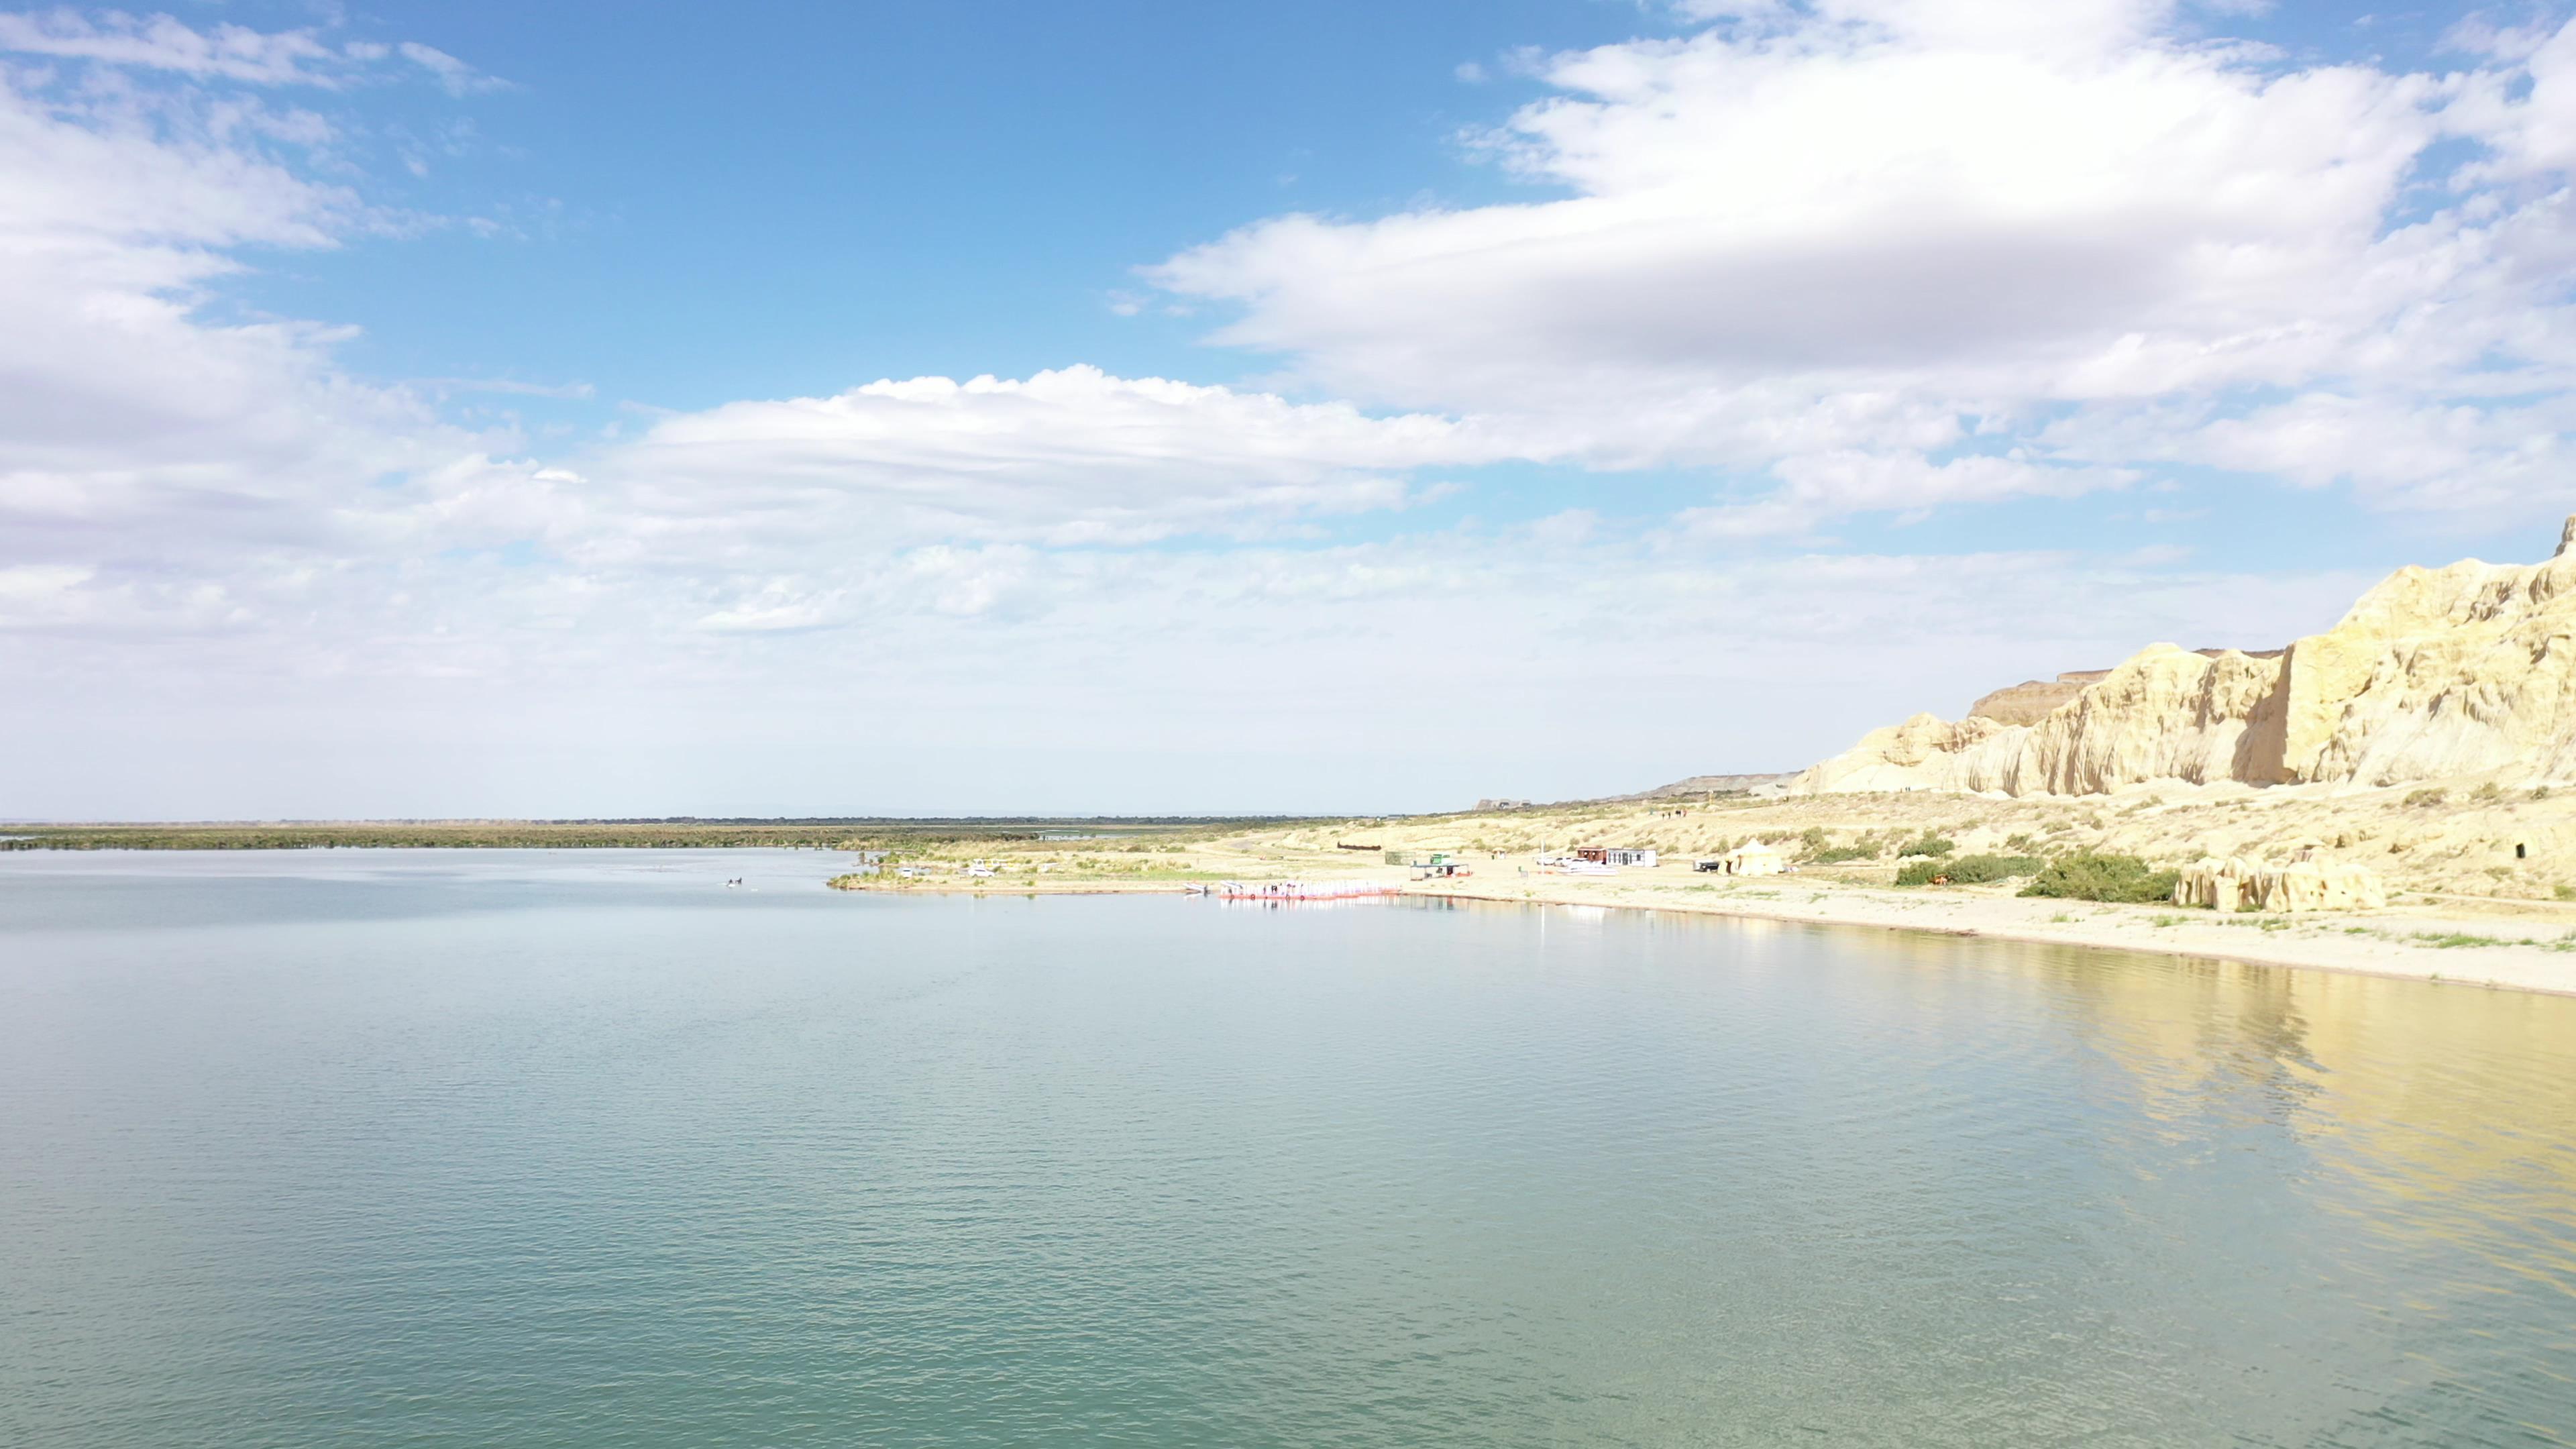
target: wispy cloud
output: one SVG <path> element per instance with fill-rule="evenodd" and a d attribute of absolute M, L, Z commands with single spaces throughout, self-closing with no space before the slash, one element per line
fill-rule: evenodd
<path fill-rule="evenodd" d="M 587 400 L 595 396 L 595 386 L 586 382 L 548 384 L 502 379 L 456 378 L 440 377 L 419 379 L 415 385 L 441 392 L 481 393 L 529 396 L 569 400 Z"/>
<path fill-rule="evenodd" d="M 89 14 L 63 6 L 49 11 L 0 13 L 0 52 L 54 57 L 259 86 L 306 86 L 338 90 L 380 71 L 381 64 L 394 56 L 426 73 L 456 96 L 501 87 L 504 83 L 431 46 L 410 40 L 393 44 L 336 38 L 320 27 L 268 32 L 230 23 L 198 28 L 167 14 L 143 16 L 112 10 Z"/>
<path fill-rule="evenodd" d="M 405 41 L 394 47 L 399 54 L 436 78 L 449 94 L 459 96 L 507 88 L 507 82 L 478 71 L 452 55 L 422 43 Z"/>

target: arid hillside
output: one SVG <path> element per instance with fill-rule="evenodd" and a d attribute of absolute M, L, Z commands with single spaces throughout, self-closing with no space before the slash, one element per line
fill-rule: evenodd
<path fill-rule="evenodd" d="M 2097 796 L 2154 783 L 2382 787 L 2436 784 L 2524 791 L 2576 777 L 2576 520 L 2572 518 L 2554 557 L 2537 565 L 2499 565 L 2470 560 L 2435 569 L 2405 567 L 2370 590 L 2334 628 L 2274 652 L 2194 651 L 2156 643 L 2107 672 L 2079 672 L 1996 691 L 1959 722 L 1920 713 L 1803 772 L 1789 788 L 1803 794 L 1930 790 L 2028 797 Z"/>

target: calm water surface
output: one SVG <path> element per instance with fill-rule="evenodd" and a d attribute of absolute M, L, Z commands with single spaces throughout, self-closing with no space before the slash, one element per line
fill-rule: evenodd
<path fill-rule="evenodd" d="M 1246 908 L 1174 898 L 914 900 L 829 894 L 816 853 L 340 853 L 0 856 L 0 1443 L 14 1446 L 1305 1445 L 2560 1445 L 2576 1442 L 2576 1000 L 1959 940 L 1582 911 L 1406 905 Z"/>

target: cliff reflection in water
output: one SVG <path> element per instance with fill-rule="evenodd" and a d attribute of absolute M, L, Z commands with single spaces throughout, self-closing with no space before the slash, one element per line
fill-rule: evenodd
<path fill-rule="evenodd" d="M 2172 962 L 2050 951 L 2033 966 L 2065 981 L 2071 1006 L 2096 1008 L 2085 1021 L 2089 1042 L 2121 1069 L 2147 1115 L 2184 1139 L 2214 1114 L 2271 1124 L 2307 1157 L 2319 1207 L 2346 1229 L 2396 1245 L 2418 1235 L 2469 1250 L 2563 1292 L 2576 1293 L 2576 1264 L 2542 1237 L 2495 1234 L 2492 1224 L 2533 1220 L 2576 1228 L 2576 998 L 2194 960 Z"/>

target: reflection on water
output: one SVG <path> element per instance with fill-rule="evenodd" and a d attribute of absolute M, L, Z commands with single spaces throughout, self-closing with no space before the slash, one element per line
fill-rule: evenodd
<path fill-rule="evenodd" d="M 1566 908 L 1348 903 L 1251 910 L 1175 898 L 915 900 L 829 894 L 817 855 L 352 853 L 339 858 L 0 859 L 0 1442 L 11 1444 L 1216 1444 L 2551 1445 L 2576 1434 L 2576 999 L 1976 940 Z"/>
<path fill-rule="evenodd" d="M 2015 964 L 2048 977 L 2069 1009 L 2079 1038 L 2123 1072 L 2115 1090 L 2133 1094 L 2139 1117 L 2175 1147 L 2267 1129 L 2331 1190 L 2317 1196 L 2341 1228 L 2387 1250 L 2416 1239 L 2474 1253 L 2499 1273 L 2524 1276 L 2561 1294 L 2576 1294 L 2565 1248 L 2576 1236 L 2576 1003 L 2564 998 L 2355 975 L 2289 971 L 2213 961 L 2166 961 L 2052 949 L 2027 952 Z"/>

